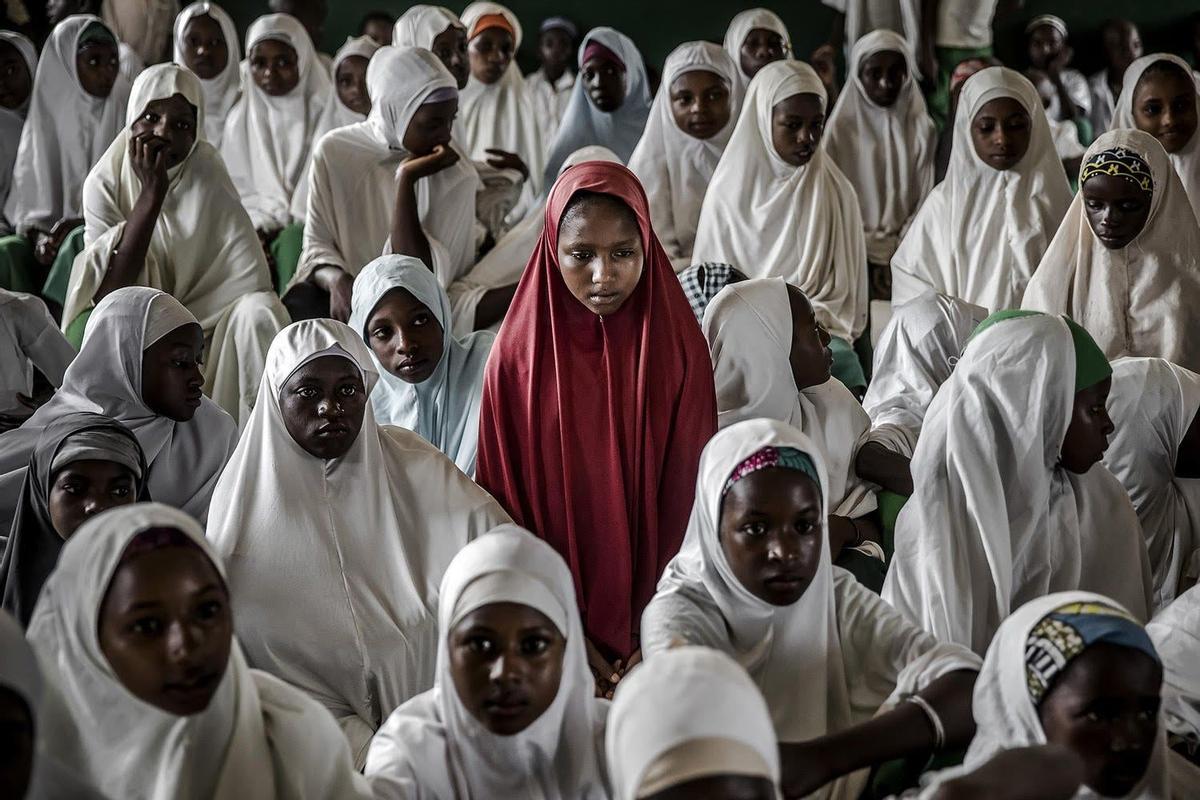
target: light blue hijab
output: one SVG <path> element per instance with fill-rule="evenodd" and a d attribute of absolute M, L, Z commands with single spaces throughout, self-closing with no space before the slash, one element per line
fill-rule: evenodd
<path fill-rule="evenodd" d="M 394 289 L 405 289 L 432 312 L 443 329 L 443 355 L 432 375 L 421 384 L 410 384 L 390 373 L 371 352 L 381 376 L 371 394 L 376 421 L 381 425 L 393 425 L 413 431 L 442 451 L 468 476 L 474 477 L 477 451 L 479 416 L 484 368 L 495 337 L 491 332 L 474 332 L 460 339 L 453 338 L 449 299 L 433 273 L 420 259 L 402 255 L 385 255 L 369 263 L 355 278 L 349 326 L 369 343 L 366 326 L 373 311 L 385 294 Z"/>

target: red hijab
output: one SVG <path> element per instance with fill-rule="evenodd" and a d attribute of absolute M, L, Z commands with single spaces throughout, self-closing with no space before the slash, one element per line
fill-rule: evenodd
<path fill-rule="evenodd" d="M 484 377 L 476 480 L 520 523 L 550 543 L 566 560 L 572 573 L 587 636 L 609 658 L 627 659 L 636 648 L 641 614 L 654 593 L 659 576 L 681 544 L 692 505 L 701 450 L 716 430 L 716 408 L 712 366 L 706 343 L 667 256 L 652 229 L 646 195 L 636 176 L 622 165 L 588 161 L 564 171 L 547 199 L 544 227 L 492 351 Z M 636 214 L 645 256 L 644 269 L 635 290 L 616 313 L 601 318 L 572 296 L 560 273 L 556 249 L 560 220 L 572 196 L 583 191 L 606 194 L 622 200 Z"/>

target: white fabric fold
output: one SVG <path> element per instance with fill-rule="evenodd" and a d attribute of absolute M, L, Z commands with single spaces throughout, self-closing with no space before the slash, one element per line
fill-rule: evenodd
<path fill-rule="evenodd" d="M 23 34 L 6 30 L 0 30 L 0 41 L 9 45 L 16 49 L 22 58 L 29 73 L 31 90 L 30 96 L 16 109 L 0 108 L 0 235 L 7 235 L 13 232 L 13 227 L 4 214 L 6 202 L 12 182 L 13 172 L 22 130 L 32 101 L 32 81 L 36 74 L 38 58 L 37 49 L 31 40 Z"/>
<path fill-rule="evenodd" d="M 444 7 L 424 4 L 418 4 L 410 7 L 396 22 L 393 31 L 393 47 L 418 47 L 428 50 L 432 50 L 433 40 L 450 27 L 464 27 L 456 15 Z"/>
<path fill-rule="evenodd" d="M 186 6 L 175 19 L 173 42 L 173 61 L 181 66 L 186 66 L 184 55 L 184 38 L 188 24 L 195 18 L 206 16 L 216 21 L 220 28 L 228 51 L 228 58 L 224 69 L 214 78 L 200 81 L 204 101 L 205 115 L 204 130 L 206 139 L 216 148 L 220 150 L 226 117 L 242 93 L 242 80 L 240 43 L 234 22 L 227 12 L 217 4 L 202 0 Z"/>
<path fill-rule="evenodd" d="M 0 413 L 27 416 L 32 412 L 17 399 L 17 393 L 32 397 L 35 366 L 55 388 L 62 385 L 64 374 L 77 353 L 61 333 L 50 315 L 44 302 L 34 295 L 0 290 Z"/>
<path fill-rule="evenodd" d="M 884 30 L 900 35 L 906 43 L 909 51 L 915 54 L 920 46 L 921 29 L 920 24 L 920 3 L 916 0 L 822 0 L 823 4 L 844 14 L 844 45 L 847 63 L 853 60 L 853 50 L 858 41 L 867 35 Z M 910 74 L 921 77 L 918 70 Z"/>
<path fill-rule="evenodd" d="M 727 29 L 723 41 L 723 47 L 737 68 L 740 93 L 744 94 L 751 79 L 741 68 L 741 47 L 752 30 L 761 29 L 777 33 L 783 41 L 785 59 L 792 58 L 792 45 L 788 29 L 780 17 L 774 12 L 765 8 L 753 8 L 741 12 L 734 16 Z"/>

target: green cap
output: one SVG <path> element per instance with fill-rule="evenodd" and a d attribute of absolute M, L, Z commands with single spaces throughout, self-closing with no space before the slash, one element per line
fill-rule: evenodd
<path fill-rule="evenodd" d="M 1062 319 L 1066 324 L 1071 334 L 1075 358 L 1075 393 L 1094 386 L 1112 375 L 1112 368 L 1106 356 L 1088 332 L 1076 322 L 1063 315 Z M 1045 316 L 1042 312 L 1018 309 L 1011 309 L 993 313 L 980 323 L 970 336 L 972 340 L 985 330 L 1000 322 L 1012 319 L 1036 316 Z"/>

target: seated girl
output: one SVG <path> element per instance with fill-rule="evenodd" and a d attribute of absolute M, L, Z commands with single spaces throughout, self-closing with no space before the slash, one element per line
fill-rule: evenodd
<path fill-rule="evenodd" d="M 47 398 L 39 393 L 48 387 L 51 392 L 62 384 L 64 374 L 77 352 L 58 329 L 44 302 L 34 295 L 0 290 L 0 434 L 18 426 Z"/>
<path fill-rule="evenodd" d="M 755 419 L 722 430 L 705 448 L 697 481 L 696 502 L 683 548 L 670 563 L 642 620 L 642 640 L 650 670 L 659 655 L 680 644 L 704 645 L 726 652 L 746 668 L 765 697 L 778 740 L 784 796 L 857 797 L 866 784 L 866 767 L 904 756 L 926 756 L 935 751 L 967 745 L 974 730 L 968 703 L 981 660 L 962 646 L 941 643 L 906 620 L 844 571 L 833 568 L 827 518 L 832 502 L 822 453 L 801 431 L 775 420 Z"/>
<path fill-rule="evenodd" d="M 650 85 L 642 55 L 630 38 L 612 28 L 598 27 L 588 33 L 581 44 L 578 58 L 579 74 L 556 135 L 549 145 L 543 184 L 553 186 L 568 155 L 587 145 L 601 145 L 612 151 L 626 164 L 644 132 L 651 105 Z"/>
<path fill-rule="evenodd" d="M 6 237 L 14 232 L 14 228 L 4 215 L 4 206 L 10 190 L 18 147 L 23 127 L 30 108 L 38 55 L 37 49 L 31 39 L 16 31 L 2 30 L 0 34 L 0 63 L 5 79 L 5 95 L 0 104 L 0 199 L 0 236 Z M 33 286 L 15 285 L 11 276 L 0 275 L 0 287 L 21 290 L 37 289 Z"/>
<path fill-rule="evenodd" d="M 355 279 L 350 326 L 370 347 L 380 379 L 370 394 L 375 418 L 380 425 L 395 425 L 413 431 L 447 455 L 468 477 L 474 477 L 479 428 L 479 414 L 484 368 L 496 336 L 489 332 L 474 332 L 460 339 L 453 335 L 449 298 L 426 265 L 412 256 L 389 255 L 371 261 Z"/>
<path fill-rule="evenodd" d="M 1048 112 L 1049 120 L 1063 122 L 1075 129 L 1076 142 L 1090 142 L 1096 133 L 1091 127 L 1092 99 L 1087 79 L 1079 70 L 1070 66 L 1075 52 L 1068 43 L 1068 31 L 1064 20 L 1052 14 L 1043 14 L 1032 19 L 1025 28 L 1030 69 L 1046 78 L 1053 100 L 1053 112 Z"/>
<path fill-rule="evenodd" d="M 227 568 L 230 588 L 240 597 L 239 626 L 249 663 L 299 688 L 332 712 L 349 740 L 356 765 L 361 768 L 372 736 L 393 709 L 435 684 L 437 586 L 452 557 L 468 542 L 509 519 L 502 509 L 436 449 L 412 432 L 376 423 L 368 397 L 379 377 L 362 337 L 343 324 L 329 320 L 312 320 L 289 325 L 272 344 L 257 406 L 215 490 L 206 534 Z M 300 576 L 305 590 L 296 592 Z"/>
<path fill-rule="evenodd" d="M 242 425 L 252 409 L 270 340 L 288 323 L 286 312 L 273 291 L 266 259 L 217 150 L 203 139 L 203 100 L 198 79 L 188 70 L 173 64 L 160 64 L 143 71 L 134 84 L 127 127 L 93 168 L 84 187 L 85 248 L 73 266 L 63 314 L 64 330 L 78 341 L 93 305 L 123 286 L 140 285 L 168 291 L 195 315 L 203 330 L 209 395 Z"/>
<path fill-rule="evenodd" d="M 1084 329 L 1064 318 L 1011 310 L 992 315 L 978 327 L 949 378 L 931 403 L 911 464 L 914 492 L 897 519 L 895 550 L 882 595 L 896 609 L 942 641 L 959 643 L 983 654 L 1001 622 L 1021 603 L 1054 591 L 1070 589 L 1098 590 L 1118 599 L 1142 619 L 1148 619 L 1152 606 L 1152 581 L 1146 547 L 1135 512 L 1123 487 L 1100 462 L 1114 427 L 1104 407 L 1113 381 L 1107 359 Z"/>
<path fill-rule="evenodd" d="M 27 636 L 72 716 L 97 788 L 110 797 L 239 797 L 290 798 L 321 797 L 370 798 L 369 786 L 353 769 L 349 750 L 328 713 L 296 688 L 248 667 L 234 633 L 234 614 L 226 573 L 193 517 L 164 505 L 143 503 L 104 513 L 82 527 L 67 545 L 38 602 Z"/>
<path fill-rule="evenodd" d="M 204 138 L 220 151 L 226 118 L 242 92 L 242 78 L 240 66 L 240 44 L 234 22 L 223 8 L 208 0 L 200 0 L 185 7 L 175 19 L 174 30 L 173 61 L 193 72 L 200 80 L 205 112 Z"/>
<path fill-rule="evenodd" d="M 0 592 L 3 608 L 14 616 L 23 627 L 27 626 L 43 584 L 57 563 L 63 545 L 86 520 L 110 508 L 149 499 L 146 491 L 147 467 L 142 449 L 133 433 L 119 422 L 91 412 L 72 412 L 49 424 L 38 440 L 30 460 L 0 566 Z"/>
<path fill-rule="evenodd" d="M 630 169 L 637 174 L 647 192 L 654 226 L 676 270 L 680 271 L 692 264 L 692 251 L 704 195 L 738 118 L 740 97 L 737 67 L 721 47 L 708 42 L 688 42 L 674 49 L 665 62 L 661 90 L 655 98 L 644 133 L 629 162 Z"/>
<path fill-rule="evenodd" d="M 735 797 L 744 800 L 775 800 L 779 795 L 779 758 L 774 728 L 763 696 L 743 667 L 723 652 L 706 647 L 678 646 L 658 654 L 643 666 L 617 691 L 608 719 L 606 738 L 607 763 L 615 800 L 684 800 L 696 797 Z"/>
<path fill-rule="evenodd" d="M 1039 95 L 1026 78 L 1004 67 L 989 67 L 973 74 L 963 83 L 953 126 L 953 144 L 946 178 L 933 189 L 919 210 L 892 260 L 892 302 L 900 304 L 931 290 L 995 311 L 1019 306 L 1025 288 L 1071 203 L 1071 193 L 1061 161 L 1055 150 Z"/>
<path fill-rule="evenodd" d="M 1080 177 L 1081 188 L 1026 290 L 1022 307 L 1070 316 L 1091 332 L 1108 357 L 1147 356 L 1164 358 L 1196 371 L 1200 369 L 1200 232 L 1186 194 L 1163 149 L 1148 133 L 1117 129 L 1104 134 L 1089 148 Z"/>
<path fill-rule="evenodd" d="M 714 261 L 736 265 L 752 277 L 779 277 L 800 288 L 813 304 L 819 322 L 829 333 L 837 360 L 834 372 L 851 390 L 863 391 L 866 379 L 851 345 L 866 329 L 868 304 L 866 254 L 862 219 L 855 190 L 821 146 L 826 104 L 825 88 L 812 68 L 800 61 L 768 63 L 753 80 L 738 124 L 714 174 L 701 211 L 693 252 L 695 261 Z"/>
<path fill-rule="evenodd" d="M 552 16 L 541 21 L 537 43 L 539 67 L 536 71 L 525 76 L 525 87 L 541 126 L 543 143 L 547 146 L 553 141 L 576 80 L 576 73 L 572 66 L 575 60 L 578 29 L 574 22 L 562 16 Z"/>
<path fill-rule="evenodd" d="M 202 393 L 204 378 L 200 367 L 204 345 L 203 330 L 193 315 L 173 297 L 157 289 L 129 287 L 113 291 L 94 309 L 82 350 L 64 374 L 62 387 L 19 428 L 0 435 L 0 519 L 12 519 L 29 463 L 42 433 L 58 420 L 79 410 L 101 414 L 125 425 L 137 438 L 147 461 L 146 483 L 151 497 L 181 509 L 200 520 L 206 519 L 214 486 L 237 442 L 238 430 L 235 421 Z"/>
<path fill-rule="evenodd" d="M 739 94 L 744 94 L 749 83 L 763 67 L 770 63 L 790 58 L 792 49 L 790 37 L 786 26 L 776 13 L 764 8 L 755 8 L 740 12 L 731 20 L 723 40 L 724 49 L 739 68 L 738 83 Z"/>
<path fill-rule="evenodd" d="M 365 771 L 379 800 L 542 797 L 563 800 L 607 800 L 611 797 L 603 756 L 606 701 L 595 698 L 571 573 L 564 561 L 550 546 L 515 525 L 498 527 L 462 549 L 446 569 L 438 596 L 437 669 L 434 687 L 392 712 L 371 745 Z"/>

